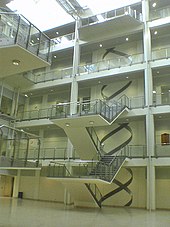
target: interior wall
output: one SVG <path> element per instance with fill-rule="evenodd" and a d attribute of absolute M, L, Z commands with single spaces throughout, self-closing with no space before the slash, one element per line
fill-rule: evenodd
<path fill-rule="evenodd" d="M 131 151 L 134 154 L 132 155 L 136 155 L 140 152 L 143 152 L 143 147 L 141 146 L 145 145 L 146 141 L 145 140 L 146 136 L 145 135 L 145 122 L 143 121 L 137 121 L 133 122 L 129 122 L 128 126 L 132 129 L 133 135 L 132 134 L 132 139 L 128 145 L 130 145 Z M 104 148 L 103 148 L 105 152 L 109 152 L 110 151 L 124 142 L 128 139 L 131 135 L 129 131 L 126 130 L 128 129 L 123 128 L 123 129 L 113 135 L 108 139 L 104 142 Z M 104 127 L 96 127 L 95 130 L 100 140 L 110 132 L 114 130 L 120 126 L 118 123 L 114 123 L 110 126 Z M 136 145 L 142 145 L 140 146 L 134 146 Z"/>
<path fill-rule="evenodd" d="M 75 205 L 79 205 L 83 204 L 83 206 L 90 205 L 94 207 L 94 202 L 91 196 L 86 188 L 83 183 L 78 184 L 78 182 L 73 182 L 69 184 L 62 184 L 61 181 L 45 178 L 47 177 L 40 177 L 38 188 L 38 197 L 35 196 L 35 192 L 37 188 L 36 178 L 32 176 L 22 176 L 20 182 L 19 191 L 23 191 L 23 198 L 32 199 L 60 202 L 64 203 L 64 190 L 66 186 L 70 192 L 74 203 L 75 201 Z M 132 183 L 128 187 L 132 193 L 133 197 L 131 207 L 146 208 L 146 185 L 145 168 L 141 167 L 139 168 L 132 168 L 133 178 Z M 110 206 L 123 206 L 131 199 L 131 195 L 124 190 L 123 190 L 104 201 L 103 205 Z M 110 185 L 101 183 L 97 184 L 103 196 L 109 192 L 116 189 L 119 186 L 114 183 Z M 115 179 L 119 180 L 123 185 L 132 177 L 126 169 L 122 168 Z M 86 202 L 88 197 L 88 203 Z M 76 189 L 76 194 L 75 192 Z"/>
<path fill-rule="evenodd" d="M 132 55 L 140 53 L 143 53 L 143 48 L 142 41 L 138 40 L 140 41 L 128 42 L 125 41 L 124 43 L 118 45 L 114 44 L 113 45 L 113 46 L 109 48 L 115 48 L 116 51 L 119 51 L 127 54 L 128 55 Z M 102 61 L 103 55 L 105 54 L 106 50 L 107 49 L 101 48 L 93 52 L 92 62 L 97 62 Z M 122 56 L 117 55 L 119 54 L 110 53 L 104 58 L 105 60 L 112 59 L 116 61 L 114 62 L 117 62 L 117 58 L 122 58 L 123 60 Z M 125 62 L 128 61 L 125 57 L 124 60 Z"/>
<path fill-rule="evenodd" d="M 170 209 L 170 198 L 169 194 L 170 188 L 170 167 L 157 167 L 156 170 L 156 203 L 156 208 L 159 209 Z"/>
<path fill-rule="evenodd" d="M 129 79 L 123 80 L 113 80 L 113 82 L 108 84 L 103 91 L 104 95 L 109 97 L 110 96 L 121 89 L 123 87 L 131 81 L 133 81 L 132 82 L 129 87 L 122 92 L 113 99 L 117 100 L 118 99 L 124 94 L 128 97 L 134 97 L 143 96 L 144 94 L 144 84 L 143 77 L 137 77 L 136 79 L 130 80 Z M 101 92 L 103 85 L 97 85 L 92 87 L 91 96 L 92 96 L 91 99 L 93 100 L 97 98 L 99 99 L 103 99 Z"/>
<path fill-rule="evenodd" d="M 64 189 L 61 183 L 55 180 L 51 180 L 45 177 L 40 177 L 39 183 L 38 186 L 37 185 L 37 178 L 32 176 L 22 176 L 20 180 L 19 192 L 20 191 L 24 192 L 23 193 L 23 198 L 29 199 L 42 200 L 59 202 L 63 202 L 64 200 Z M 38 193 L 35 192 L 38 190 L 38 192 Z"/>

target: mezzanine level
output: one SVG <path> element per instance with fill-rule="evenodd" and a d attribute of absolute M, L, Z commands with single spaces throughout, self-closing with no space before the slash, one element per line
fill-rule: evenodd
<path fill-rule="evenodd" d="M 50 52 L 51 40 L 42 32 L 37 28 L 29 21 L 24 17 L 18 14 L 13 13 L 9 12 L 0 11 L 0 49 L 1 57 L 0 59 L 3 66 L 1 69 L 1 77 L 3 77 L 22 72 L 50 65 L 51 61 Z M 21 67 L 15 67 L 20 66 Z"/>
<path fill-rule="evenodd" d="M 79 72 L 77 76 L 77 81 L 89 80 L 92 79 L 105 77 L 119 74 L 124 73 L 136 72 L 144 70 L 146 67 L 143 53 L 128 55 L 128 57 L 119 56 L 115 56 L 114 58 L 108 60 L 104 60 L 90 64 L 83 65 L 79 65 Z M 50 87 L 51 80 L 53 85 L 60 83 L 71 83 L 72 73 L 73 67 L 67 67 L 69 68 L 58 69 L 47 72 L 42 72 L 37 73 L 32 71 L 33 72 L 24 75 L 24 77 L 33 82 L 35 84 L 31 88 L 32 90 L 39 89 L 44 87 L 44 83 L 47 82 L 45 85 Z M 170 65 L 170 47 L 165 47 L 167 48 L 162 48 L 156 49 L 152 51 L 152 58 L 150 61 L 151 67 L 155 68 L 163 66 L 165 67 Z"/>

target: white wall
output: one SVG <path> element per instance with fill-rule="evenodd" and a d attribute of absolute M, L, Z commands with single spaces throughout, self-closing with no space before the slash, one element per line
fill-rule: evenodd
<path fill-rule="evenodd" d="M 169 194 L 170 190 L 170 167 L 157 167 L 156 170 L 156 208 L 159 209 L 170 209 L 170 198 Z"/>
<path fill-rule="evenodd" d="M 61 183 L 55 180 L 51 180 L 45 177 L 41 177 L 40 176 L 38 197 L 35 196 L 35 190 L 37 190 L 37 184 L 36 182 L 37 180 L 38 179 L 32 176 L 22 176 L 20 180 L 19 192 L 20 191 L 24 192 L 23 193 L 23 198 L 39 200 L 54 201 L 59 202 L 63 202 L 64 200 L 64 189 Z"/>

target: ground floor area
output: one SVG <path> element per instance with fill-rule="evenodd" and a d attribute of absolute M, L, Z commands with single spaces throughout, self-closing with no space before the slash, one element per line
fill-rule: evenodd
<path fill-rule="evenodd" d="M 0 227 L 50 227 L 87 227 L 91 226 L 96 227 L 111 227 L 115 226 L 120 227 L 134 227 L 138 226 L 143 227 L 161 227 L 159 226 L 170 227 L 170 211 L 164 210 L 148 211 L 144 209 L 124 208 L 111 207 L 95 208 L 80 208 L 71 206 L 67 206 L 63 204 L 59 203 L 51 202 L 46 202 L 13 198 L 4 198 L 0 197 Z"/>

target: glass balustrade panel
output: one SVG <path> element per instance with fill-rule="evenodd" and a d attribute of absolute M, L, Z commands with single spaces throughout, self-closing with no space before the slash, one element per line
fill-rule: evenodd
<path fill-rule="evenodd" d="M 27 48 L 29 38 L 29 34 L 31 25 L 25 18 L 21 17 L 20 17 L 18 30 L 17 37 L 17 43 L 21 46 L 25 48 Z"/>
<path fill-rule="evenodd" d="M 39 51 L 40 41 L 40 37 L 41 33 L 40 32 L 35 26 L 31 25 L 29 36 L 28 45 L 28 50 L 32 53 L 36 55 L 37 55 Z"/>
<path fill-rule="evenodd" d="M 49 60 L 50 48 L 50 39 L 42 33 L 41 34 L 40 38 L 39 43 L 40 41 L 39 45 L 39 49 L 38 56 L 47 61 Z"/>

